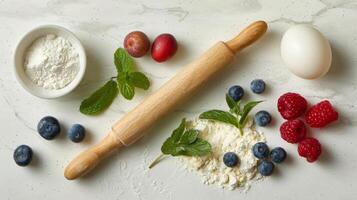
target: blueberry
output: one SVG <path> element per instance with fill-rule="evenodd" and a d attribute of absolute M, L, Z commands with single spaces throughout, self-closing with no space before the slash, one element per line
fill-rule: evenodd
<path fill-rule="evenodd" d="M 261 162 L 258 166 L 258 170 L 260 174 L 264 176 L 268 176 L 272 174 L 274 170 L 274 165 L 271 161 L 267 161 L 265 160 Z"/>
<path fill-rule="evenodd" d="M 85 135 L 85 129 L 82 125 L 78 124 L 74 124 L 68 131 L 68 138 L 72 141 L 76 143 L 80 142 L 84 139 Z"/>
<path fill-rule="evenodd" d="M 268 157 L 269 155 L 269 149 L 266 143 L 262 142 L 259 142 L 255 144 L 252 149 L 254 156 L 258 158 L 259 159 L 263 159 Z"/>
<path fill-rule="evenodd" d="M 265 82 L 261 79 L 256 79 L 252 81 L 250 85 L 250 87 L 253 93 L 260 94 L 264 92 L 265 88 Z"/>
<path fill-rule="evenodd" d="M 272 161 L 276 163 L 280 163 L 284 161 L 286 157 L 286 155 L 287 155 L 285 150 L 284 149 L 280 147 L 277 147 L 273 149 L 270 154 L 271 158 Z"/>
<path fill-rule="evenodd" d="M 233 152 L 228 152 L 224 154 L 223 159 L 224 164 L 228 167 L 234 167 L 238 164 L 239 160 L 238 156 Z"/>
<path fill-rule="evenodd" d="M 32 160 L 32 154 L 33 154 L 32 150 L 29 146 L 25 145 L 21 145 L 17 147 L 14 152 L 13 157 L 17 165 L 22 166 L 27 166 Z"/>
<path fill-rule="evenodd" d="M 237 85 L 230 87 L 228 91 L 228 95 L 235 101 L 237 102 L 238 101 L 243 97 L 244 93 L 244 91 L 242 87 L 240 86 Z"/>
<path fill-rule="evenodd" d="M 47 140 L 51 140 L 57 136 L 60 132 L 61 131 L 59 123 L 57 119 L 48 115 L 40 120 L 37 126 L 37 130 L 40 135 L 45 139 Z"/>
<path fill-rule="evenodd" d="M 266 111 L 263 110 L 258 112 L 255 115 L 255 122 L 258 126 L 262 126 L 263 127 L 268 125 L 271 121 L 271 115 Z"/>

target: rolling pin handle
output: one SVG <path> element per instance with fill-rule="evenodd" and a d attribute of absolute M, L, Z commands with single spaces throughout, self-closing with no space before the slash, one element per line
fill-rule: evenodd
<path fill-rule="evenodd" d="M 112 134 L 108 134 L 102 141 L 94 146 L 78 155 L 66 168 L 64 174 L 65 178 L 69 180 L 73 180 L 85 174 L 97 166 L 98 163 L 112 152 L 117 149 L 124 146 L 121 142 L 116 140 L 117 139 L 112 136 Z"/>
<path fill-rule="evenodd" d="M 256 21 L 243 30 L 241 33 L 234 38 L 230 40 L 225 43 L 234 53 L 238 53 L 241 50 L 250 45 L 260 38 L 267 30 L 268 26 L 266 22 L 262 21 Z"/>

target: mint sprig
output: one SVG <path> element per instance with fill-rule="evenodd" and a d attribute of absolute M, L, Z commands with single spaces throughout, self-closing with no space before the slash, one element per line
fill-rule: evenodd
<path fill-rule="evenodd" d="M 135 64 L 133 58 L 129 56 L 127 52 L 122 48 L 118 48 L 114 54 L 114 63 L 116 67 L 117 72 L 117 76 L 112 78 L 103 86 L 97 90 L 91 95 L 83 101 L 80 106 L 80 112 L 87 115 L 94 115 L 99 113 L 103 111 L 108 108 L 118 94 L 121 94 L 124 98 L 130 100 L 134 98 L 135 92 L 135 88 L 140 88 L 146 90 L 150 87 L 150 82 L 148 78 L 142 73 L 134 70 Z"/>
<path fill-rule="evenodd" d="M 108 108 L 118 94 L 118 88 L 116 82 L 110 79 L 107 83 L 96 91 L 88 98 L 83 101 L 80 106 L 80 112 L 89 115 L 95 114 L 99 112 L 104 109 Z"/>
<path fill-rule="evenodd" d="M 258 104 L 262 102 L 263 101 L 253 101 L 249 102 L 242 107 L 244 108 L 241 108 L 241 101 L 235 102 L 227 93 L 226 96 L 226 102 L 229 108 L 230 108 L 229 112 L 220 110 L 210 110 L 202 113 L 199 117 L 201 119 L 207 119 L 221 122 L 230 124 L 238 128 L 240 132 L 241 135 L 243 135 L 243 129 L 247 122 L 249 112 Z"/>
<path fill-rule="evenodd" d="M 163 159 L 166 155 L 177 156 L 183 155 L 188 156 L 202 156 L 208 154 L 211 150 L 211 145 L 207 141 L 202 139 L 198 137 L 200 131 L 192 129 L 186 129 L 186 120 L 182 119 L 180 126 L 175 129 L 170 137 L 166 139 L 161 148 L 162 154 L 155 159 L 149 167 L 151 168 Z"/>

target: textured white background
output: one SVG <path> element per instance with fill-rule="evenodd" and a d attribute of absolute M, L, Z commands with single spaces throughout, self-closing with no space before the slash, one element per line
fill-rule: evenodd
<path fill-rule="evenodd" d="M 0 199 L 177 199 L 326 199 L 355 199 L 357 195 L 357 150 L 357 110 L 355 101 L 357 97 L 357 1 L 345 0 L 336 1 L 332 0 L 228 0 L 222 1 L 174 0 L 170 1 L 154 0 L 127 1 L 111 0 L 0 0 L 0 123 L 1 127 L 0 148 Z M 286 163 L 278 166 L 275 175 L 254 185 L 247 194 L 222 190 L 214 186 L 203 185 L 195 174 L 182 170 L 178 162 L 171 158 L 164 161 L 151 170 L 147 170 L 148 163 L 159 153 L 161 144 L 182 117 L 195 117 L 198 113 L 211 108 L 225 108 L 224 94 L 228 87 L 234 84 L 240 84 L 248 90 L 249 81 L 254 78 L 264 78 L 268 85 L 267 92 L 261 96 L 249 94 L 246 99 L 263 99 L 267 101 L 257 109 L 267 109 L 274 115 L 274 121 L 271 127 L 263 129 L 271 146 L 282 146 L 287 149 L 290 157 Z M 150 131 L 151 135 L 132 146 L 111 157 L 90 175 L 80 180 L 69 182 L 63 178 L 64 167 L 73 156 L 98 141 L 105 135 L 113 122 L 136 105 L 146 96 L 150 94 L 171 77 L 183 66 L 217 41 L 229 39 L 245 26 L 256 19 L 263 19 L 269 22 L 269 31 L 263 40 L 238 56 L 233 64 L 209 83 L 187 103 L 165 118 Z M 44 100 L 31 96 L 22 89 L 13 76 L 13 50 L 20 37 L 34 27 L 43 24 L 57 24 L 71 29 L 82 41 L 88 54 L 88 70 L 82 83 L 75 91 L 66 97 L 55 100 Z M 169 62 L 157 64 L 147 56 L 137 60 L 138 68 L 148 74 L 152 82 L 152 88 L 148 92 L 139 91 L 132 102 L 118 97 L 108 111 L 97 117 L 88 117 L 79 113 L 78 108 L 81 100 L 116 72 L 112 62 L 112 53 L 120 46 L 126 33 L 137 29 L 145 31 L 151 39 L 164 31 L 175 34 L 180 45 L 177 55 Z M 295 146 L 283 142 L 278 133 L 278 126 L 281 122 L 275 107 L 276 98 L 285 91 L 296 91 L 306 96 L 312 104 L 326 98 L 335 104 L 341 116 L 340 122 L 323 130 L 309 130 L 309 134 L 319 137 L 324 149 L 320 162 L 310 164 L 298 157 Z M 279 56 L 279 45 L 282 34 L 290 26 L 299 23 L 314 24 L 330 40 L 333 50 L 333 65 L 329 74 L 320 81 L 301 81 L 286 70 Z M 45 141 L 35 131 L 38 120 L 45 115 L 53 115 L 61 121 L 64 131 L 73 123 L 84 124 L 89 132 L 86 141 L 80 144 L 71 143 L 63 134 L 53 141 Z M 27 168 L 16 167 L 12 157 L 13 151 L 19 144 L 28 144 L 34 149 L 35 157 L 33 164 Z"/>

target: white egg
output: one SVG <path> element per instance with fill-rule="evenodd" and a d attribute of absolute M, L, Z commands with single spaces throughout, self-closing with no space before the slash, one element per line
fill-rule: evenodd
<path fill-rule="evenodd" d="M 327 39 L 316 29 L 308 25 L 297 25 L 288 29 L 285 33 L 282 39 L 281 44 L 281 56 L 286 65 L 291 72 L 300 77 L 306 79 L 315 79 L 321 77 L 326 74 L 329 70 L 331 64 L 332 56 L 331 48 L 329 43 Z"/>

